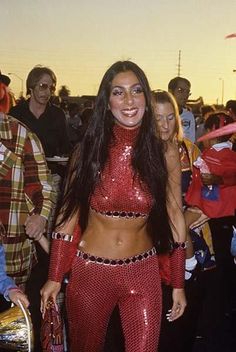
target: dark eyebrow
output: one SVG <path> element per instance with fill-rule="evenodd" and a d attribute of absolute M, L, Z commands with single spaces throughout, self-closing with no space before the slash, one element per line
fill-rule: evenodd
<path fill-rule="evenodd" d="M 111 86 L 111 89 L 118 88 L 124 89 L 125 87 L 124 86 L 116 85 L 115 86 Z M 129 88 L 132 88 L 138 85 L 142 87 L 142 85 L 138 82 L 136 83 L 135 83 Z"/>
<path fill-rule="evenodd" d="M 118 85 L 114 86 L 111 86 L 111 89 L 117 88 L 121 88 L 121 89 L 125 87 L 123 87 Z"/>

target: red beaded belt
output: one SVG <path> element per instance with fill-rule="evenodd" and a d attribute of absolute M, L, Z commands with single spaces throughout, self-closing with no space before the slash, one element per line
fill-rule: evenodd
<path fill-rule="evenodd" d="M 86 253 L 83 252 L 79 250 L 77 252 L 77 256 L 85 260 L 87 260 L 95 263 L 108 265 L 117 266 L 125 265 L 137 262 L 137 261 L 141 261 L 150 257 L 156 255 L 156 250 L 154 246 L 153 248 L 147 251 L 137 255 L 128 258 L 120 259 L 111 259 L 100 257 Z"/>

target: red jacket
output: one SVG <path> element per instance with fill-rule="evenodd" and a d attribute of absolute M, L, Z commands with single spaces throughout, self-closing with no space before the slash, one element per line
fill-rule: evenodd
<path fill-rule="evenodd" d="M 219 189 L 219 197 L 215 200 L 210 200 L 203 197 L 201 193 L 203 186 L 200 175 L 200 170 L 194 166 L 193 170 L 192 181 L 185 198 L 186 202 L 190 205 L 199 207 L 209 218 L 216 218 L 235 215 L 236 205 L 236 183 L 232 184 L 231 180 L 236 180 L 236 153 L 230 149 L 226 148 L 218 151 L 213 148 L 203 151 L 202 158 L 206 163 L 211 173 L 222 177 L 224 181 L 224 184 L 218 185 Z"/>

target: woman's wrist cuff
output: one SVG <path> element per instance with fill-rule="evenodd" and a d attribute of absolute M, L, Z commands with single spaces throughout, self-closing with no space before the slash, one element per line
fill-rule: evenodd
<path fill-rule="evenodd" d="M 59 232 L 53 232 L 51 236 L 53 240 L 54 239 L 61 240 L 69 242 L 72 242 L 73 240 L 73 235 L 68 234 Z"/>
<path fill-rule="evenodd" d="M 171 284 L 173 288 L 184 288 L 185 275 L 185 265 L 186 253 L 186 249 L 181 247 L 176 247 L 178 248 L 173 249 L 170 255 L 170 259 L 171 279 Z"/>

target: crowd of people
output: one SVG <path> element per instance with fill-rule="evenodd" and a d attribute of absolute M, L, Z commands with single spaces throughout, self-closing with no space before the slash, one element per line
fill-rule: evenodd
<path fill-rule="evenodd" d="M 4 311 L 20 300 L 31 313 L 34 332 L 34 351 L 49 351 L 53 340 L 43 335 L 50 301 L 61 313 L 64 344 L 60 341 L 60 351 L 119 352 L 168 352 L 173 351 L 193 352 L 198 338 L 202 340 L 202 351 L 214 352 L 212 340 L 225 319 L 231 319 L 236 309 L 235 295 L 236 291 L 235 211 L 236 207 L 236 127 L 236 100 L 231 100 L 218 111 L 215 106 L 203 106 L 197 119 L 188 106 L 192 83 L 186 78 L 176 77 L 169 81 L 168 90 L 151 90 L 146 75 L 138 65 L 130 61 L 117 61 L 105 72 L 94 103 L 88 102 L 81 106 L 76 103 L 56 103 L 54 96 L 57 81 L 55 73 L 48 67 L 36 66 L 29 73 L 26 81 L 27 99 L 22 99 L 14 107 L 10 102 L 9 92 L 10 78 L 0 72 L 0 294 L 0 312 Z M 61 309 L 65 300 L 66 309 Z M 45 348 L 45 339 L 49 342 Z"/>

